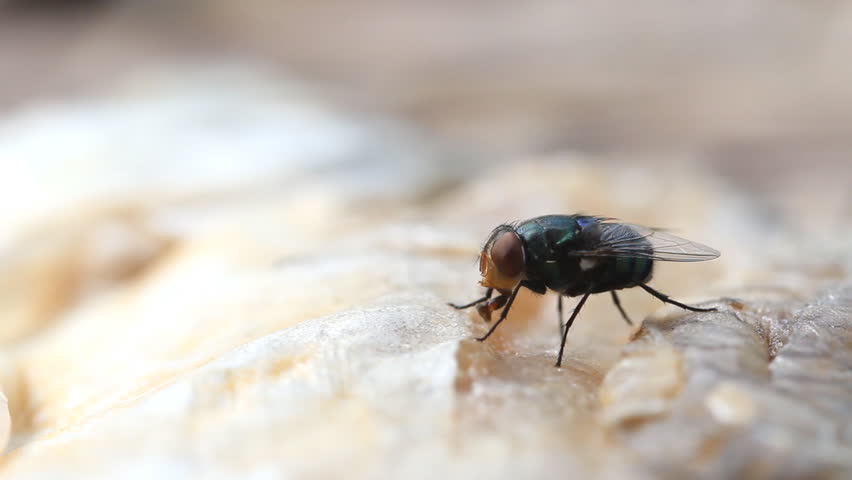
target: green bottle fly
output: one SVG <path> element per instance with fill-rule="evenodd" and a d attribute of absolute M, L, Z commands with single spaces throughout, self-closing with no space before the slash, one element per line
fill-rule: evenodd
<path fill-rule="evenodd" d="M 506 317 L 521 286 L 541 295 L 551 289 L 559 294 L 558 307 L 562 340 L 556 366 L 561 366 L 567 332 L 590 294 L 610 292 L 615 304 L 628 324 L 633 324 L 621 306 L 616 290 L 638 286 L 662 301 L 693 311 L 714 311 L 714 308 L 696 308 L 676 301 L 646 285 L 651 278 L 655 261 L 693 262 L 715 259 L 720 255 L 718 250 L 654 229 L 638 225 L 616 222 L 609 218 L 581 215 L 546 215 L 515 223 L 501 225 L 492 231 L 482 250 L 480 257 L 481 284 L 487 288 L 485 296 L 465 305 L 450 305 L 458 309 L 477 306 L 481 316 L 488 322 L 493 311 L 503 308 L 498 320 L 485 335 L 477 340 L 484 341 Z M 582 297 L 566 324 L 562 324 L 562 296 Z M 492 299 L 495 289 L 500 295 Z"/>

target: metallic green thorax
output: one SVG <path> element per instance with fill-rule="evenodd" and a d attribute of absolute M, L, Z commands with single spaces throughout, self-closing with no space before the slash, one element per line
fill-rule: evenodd
<path fill-rule="evenodd" d="M 548 288 L 570 296 L 602 292 L 632 287 L 650 280 L 654 261 L 648 258 L 624 256 L 606 256 L 584 257 L 577 252 L 595 250 L 600 243 L 600 218 L 578 215 L 548 215 L 527 220 L 513 227 L 524 243 L 527 279 L 543 282 Z"/>

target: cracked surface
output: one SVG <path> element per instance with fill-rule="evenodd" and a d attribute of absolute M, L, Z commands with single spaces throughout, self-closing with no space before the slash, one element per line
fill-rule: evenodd
<path fill-rule="evenodd" d="M 725 310 L 711 314 L 649 318 L 635 341 L 624 349 L 624 356 L 606 376 L 602 399 L 615 396 L 611 406 L 604 402 L 604 413 L 619 420 L 611 424 L 621 441 L 640 454 L 655 472 L 676 478 L 686 476 L 784 478 L 843 478 L 852 468 L 850 436 L 852 393 L 849 382 L 849 337 L 852 332 L 852 287 L 841 287 L 815 293 L 807 302 L 731 300 Z M 658 356 L 672 347 L 678 353 L 677 361 L 664 361 L 662 366 L 648 361 L 649 356 Z M 618 396 L 629 382 L 639 383 L 644 389 L 633 389 L 631 398 Z"/>
<path fill-rule="evenodd" d="M 795 215 L 767 218 L 749 195 L 718 178 L 691 170 L 646 171 L 602 165 L 593 157 L 567 153 L 522 161 L 460 158 L 428 147 L 408 132 L 338 114 L 314 103 L 308 93 L 254 76 L 209 76 L 204 81 L 218 90 L 158 79 L 141 103 L 132 89 L 85 107 L 69 105 L 35 125 L 10 118 L 0 142 L 27 162 L 0 182 L 23 185 L 62 165 L 80 178 L 44 177 L 45 193 L 16 199 L 19 209 L 0 217 L 3 232 L 0 271 L 2 317 L 0 382 L 9 401 L 13 430 L 0 472 L 5 478 L 276 478 L 287 475 L 314 478 L 511 478 L 560 475 L 581 478 L 847 478 L 852 472 L 852 298 L 848 223 L 836 221 L 831 230 L 803 235 Z M 605 214 L 643 224 L 664 226 L 723 251 L 719 261 L 689 265 L 659 265 L 652 285 L 682 302 L 719 307 L 719 312 L 686 312 L 660 303 L 639 290 L 622 293 L 625 308 L 640 325 L 628 328 L 606 294 L 592 297 L 570 331 L 563 369 L 552 367 L 558 347 L 555 298 L 522 293 L 506 323 L 484 344 L 472 340 L 487 328 L 474 312 L 457 312 L 445 304 L 478 297 L 476 260 L 480 243 L 495 224 L 545 213 L 578 211 Z M 84 121 L 119 132 L 135 130 L 142 119 L 155 143 L 145 155 L 123 162 L 86 153 L 121 151 L 125 137 L 91 137 L 82 152 L 69 143 L 23 142 Z M 200 128 L 190 120 L 210 114 L 206 101 L 227 112 L 232 124 Z M 182 153 L 215 140 L 222 155 L 185 160 Z M 222 133 L 242 122 L 257 136 L 235 138 Z M 143 114 L 163 111 L 174 121 L 161 125 Z M 194 183 L 196 170 L 211 173 Z M 246 159 L 259 159 L 245 171 Z"/>

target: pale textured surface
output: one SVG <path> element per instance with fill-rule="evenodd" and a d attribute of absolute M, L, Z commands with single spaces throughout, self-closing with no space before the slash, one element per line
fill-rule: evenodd
<path fill-rule="evenodd" d="M 222 70 L 183 79 L 146 76 L 91 104 L 47 107 L 20 113 L 0 123 L 0 158 L 4 162 L 0 294 L 2 352 L 0 378 L 12 413 L 13 439 L 1 469 L 6 478 L 149 478 L 154 477 L 277 478 L 284 474 L 321 478 L 515 478 L 524 475 L 620 478 L 754 476 L 758 478 L 843 477 L 852 473 L 852 295 L 848 222 L 800 235 L 815 218 L 768 215 L 745 193 L 687 161 L 667 171 L 598 165 L 595 157 L 568 153 L 493 162 L 433 148 L 391 123 L 325 109 L 305 89 Z M 653 285 L 678 299 L 720 306 L 719 313 L 689 314 L 666 307 L 631 332 L 605 296 L 591 299 L 571 332 L 564 369 L 553 368 L 557 347 L 554 298 L 520 297 L 507 323 L 484 345 L 470 339 L 485 329 L 475 316 L 451 310 L 444 302 L 470 300 L 479 293 L 475 260 L 480 243 L 495 224 L 545 213 L 578 211 L 603 214 L 674 230 L 720 249 L 724 256 L 707 264 L 660 266 Z M 637 321 L 660 307 L 659 303 L 641 292 L 625 292 L 624 305 Z"/>

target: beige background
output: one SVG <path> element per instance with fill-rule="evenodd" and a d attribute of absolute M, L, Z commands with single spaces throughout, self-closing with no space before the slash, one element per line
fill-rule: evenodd
<path fill-rule="evenodd" d="M 391 478 L 564 476 L 615 478 L 846 478 L 852 470 L 852 315 L 852 193 L 852 68 L 847 57 L 852 34 L 852 8 L 844 2 L 401 2 L 143 1 L 65 2 L 0 0 L 0 310 L 0 384 L 9 401 L 11 436 L 0 470 L 6 478 Z M 632 290 L 624 293 L 625 307 L 643 327 L 626 327 L 606 298 L 592 298 L 572 330 L 564 369 L 552 368 L 556 352 L 554 297 L 522 296 L 505 326 L 485 345 L 469 341 L 486 327 L 475 316 L 452 311 L 444 303 L 478 296 L 476 261 L 479 245 L 496 223 L 547 213 L 585 211 L 670 229 L 723 251 L 717 262 L 659 266 L 653 285 L 683 301 L 716 305 L 720 313 L 689 315 Z"/>

